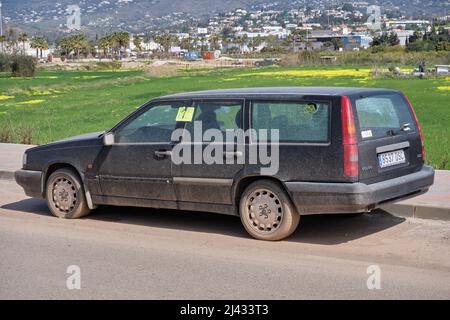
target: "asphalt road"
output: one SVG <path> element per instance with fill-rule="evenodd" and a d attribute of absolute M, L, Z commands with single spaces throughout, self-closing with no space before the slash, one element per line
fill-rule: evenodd
<path fill-rule="evenodd" d="M 0 181 L 0 299 L 7 299 L 103 299 L 310 299 L 321 298 L 344 299 L 387 299 L 450 298 L 450 223 L 426 220 L 409 220 L 393 217 L 381 211 L 354 217 L 343 216 L 302 217 L 301 226 L 293 236 L 286 241 L 271 243 L 250 239 L 241 226 L 238 218 L 211 214 L 142 209 L 104 207 L 82 220 L 61 220 L 51 216 L 44 201 L 27 198 L 13 181 Z M 68 290 L 66 285 L 67 269 L 71 265 L 79 266 L 81 273 L 81 289 Z M 379 266 L 381 289 L 368 290 L 367 285 L 367 268 L 372 265 Z"/>

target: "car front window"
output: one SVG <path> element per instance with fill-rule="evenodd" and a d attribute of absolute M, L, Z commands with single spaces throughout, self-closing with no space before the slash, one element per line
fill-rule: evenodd
<path fill-rule="evenodd" d="M 156 142 L 166 143 L 170 142 L 172 133 L 175 130 L 177 121 L 176 120 L 178 109 L 183 106 L 183 103 L 178 102 L 176 103 L 167 103 L 158 105 L 154 105 L 119 129 L 115 134 L 115 143 L 158 143 Z"/>

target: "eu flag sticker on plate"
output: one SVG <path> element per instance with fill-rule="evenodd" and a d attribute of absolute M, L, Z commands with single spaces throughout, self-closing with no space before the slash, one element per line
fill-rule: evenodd
<path fill-rule="evenodd" d="M 177 114 L 176 119 L 177 122 L 191 122 L 193 119 L 195 108 L 193 107 L 180 107 Z"/>

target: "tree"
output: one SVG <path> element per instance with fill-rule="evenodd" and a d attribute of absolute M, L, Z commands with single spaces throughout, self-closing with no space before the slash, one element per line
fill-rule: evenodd
<path fill-rule="evenodd" d="M 331 41 L 332 45 L 333 43 L 334 50 L 339 50 L 339 49 L 344 47 L 344 46 L 343 42 L 341 38 L 333 38 Z"/>
<path fill-rule="evenodd" d="M 65 37 L 58 40 L 58 45 L 59 49 L 63 52 L 61 54 L 65 56 L 69 56 L 72 49 L 72 46 L 69 37 Z"/>
<path fill-rule="evenodd" d="M 212 35 L 210 38 L 210 44 L 211 50 L 218 50 L 220 47 L 220 39 L 218 35 Z"/>
<path fill-rule="evenodd" d="M 388 37 L 388 44 L 391 46 L 395 46 L 400 44 L 400 41 L 397 34 L 393 32 L 391 32 Z"/>
<path fill-rule="evenodd" d="M 119 59 L 122 59 L 122 52 L 124 48 L 128 47 L 128 46 L 130 42 L 130 34 L 127 32 L 115 32 L 112 34 L 112 38 L 115 45 L 116 50 L 117 50 L 119 55 Z"/>
<path fill-rule="evenodd" d="M 21 53 L 25 54 L 25 44 L 28 40 L 28 36 L 27 33 L 21 33 L 18 38 L 18 41 L 22 43 L 22 50 L 23 52 Z"/>
<path fill-rule="evenodd" d="M 98 41 L 98 47 L 103 50 L 103 52 L 104 56 L 108 56 L 110 53 L 111 49 L 114 45 L 114 42 L 112 36 L 109 35 L 102 38 Z"/>
<path fill-rule="evenodd" d="M 59 46 L 65 54 L 65 55 L 69 56 L 72 52 L 74 52 L 77 59 L 78 59 L 81 52 L 85 51 L 89 48 L 89 44 L 85 35 L 81 34 L 75 34 L 77 35 L 73 35 L 62 38 L 57 42 Z"/>
<path fill-rule="evenodd" d="M 387 43 L 387 39 L 388 37 L 386 33 L 384 33 L 379 36 L 374 37 L 372 42 L 371 45 L 373 47 L 377 47 L 385 45 Z"/>
<path fill-rule="evenodd" d="M 170 34 L 166 33 L 165 34 L 157 36 L 156 38 L 156 42 L 162 46 L 165 54 L 168 55 L 173 42 L 172 36 Z"/>
<path fill-rule="evenodd" d="M 4 50 L 4 44 L 6 41 L 6 36 L 4 35 L 0 35 L 0 39 L 1 51 L 3 54 Z"/>
<path fill-rule="evenodd" d="M 415 42 L 419 40 L 422 40 L 423 39 L 423 35 L 422 34 L 420 31 L 416 30 L 413 35 L 408 38 L 408 42 L 411 43 Z"/>
<path fill-rule="evenodd" d="M 192 38 L 188 37 L 181 39 L 181 47 L 183 50 L 192 51 L 194 47 L 193 43 Z"/>
<path fill-rule="evenodd" d="M 76 54 L 77 60 L 79 57 L 80 53 L 88 48 L 88 42 L 85 35 L 81 34 L 79 34 L 71 37 L 71 40 L 72 46 Z"/>
<path fill-rule="evenodd" d="M 47 40 L 44 37 L 40 36 L 36 36 L 32 38 L 31 43 L 31 48 L 37 49 L 36 50 L 36 57 L 40 57 L 42 60 L 43 54 L 43 50 L 47 50 L 49 48 Z"/>
<path fill-rule="evenodd" d="M 17 33 L 15 29 L 11 28 L 10 27 L 7 31 L 6 35 L 7 45 L 13 52 L 16 51 L 18 41 L 17 37 Z"/>
<path fill-rule="evenodd" d="M 143 50 L 142 46 L 142 42 L 141 38 L 137 37 L 136 36 L 133 40 L 133 43 L 139 53 L 140 52 Z"/>
<path fill-rule="evenodd" d="M 393 32 L 389 33 L 391 34 L 385 33 L 384 33 L 379 36 L 373 38 L 373 40 L 371 44 L 372 47 L 379 46 L 379 47 L 384 46 L 395 46 L 400 44 L 400 41 L 397 34 Z"/>
<path fill-rule="evenodd" d="M 228 38 L 232 36 L 233 34 L 233 29 L 232 31 L 231 27 L 226 26 L 222 29 L 221 34 L 222 38 Z"/>

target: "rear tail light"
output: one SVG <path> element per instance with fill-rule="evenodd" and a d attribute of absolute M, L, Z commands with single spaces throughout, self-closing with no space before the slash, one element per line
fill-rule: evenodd
<path fill-rule="evenodd" d="M 421 127 L 416 114 L 410 101 L 406 96 L 404 96 L 410 108 L 411 112 L 413 115 L 418 129 L 421 141 L 422 151 L 422 160 L 425 161 L 425 149 L 423 133 L 421 129 Z"/>
<path fill-rule="evenodd" d="M 342 109 L 341 108 L 342 126 L 343 149 L 344 153 L 344 163 L 343 167 L 344 171 L 344 175 L 348 177 L 359 177 L 358 150 L 358 146 L 357 141 L 355 124 L 351 102 L 348 96 L 344 96 L 341 101 Z"/>

